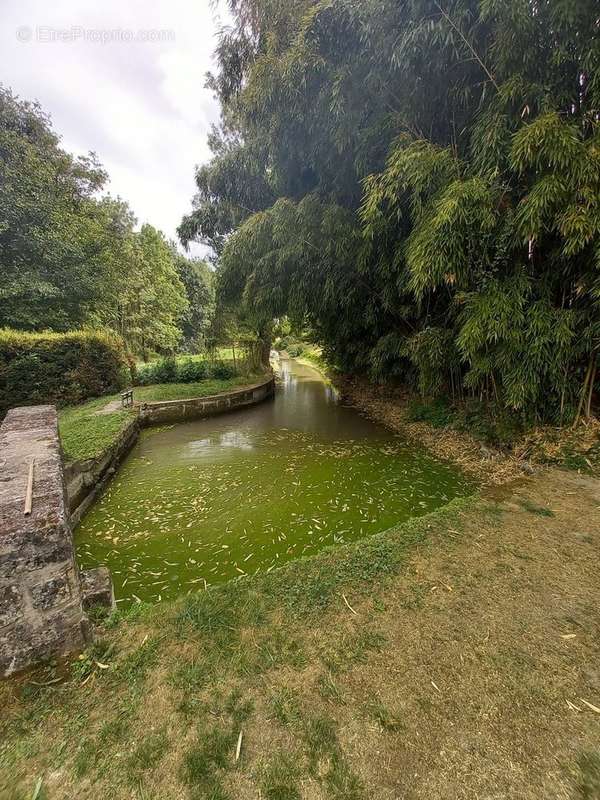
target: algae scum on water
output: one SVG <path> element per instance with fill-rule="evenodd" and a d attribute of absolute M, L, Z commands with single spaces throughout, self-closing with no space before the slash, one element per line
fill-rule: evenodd
<path fill-rule="evenodd" d="M 145 432 L 107 490 L 83 520 L 75 535 L 79 562 L 83 569 L 103 564 L 111 569 L 118 603 L 126 605 L 138 601 L 154 602 L 201 590 L 204 586 L 272 569 L 290 559 L 314 554 L 324 547 L 362 538 L 444 505 L 454 497 L 471 493 L 474 487 L 464 476 L 336 402 L 335 394 L 313 369 L 288 361 L 282 361 L 282 383 L 275 400 L 249 410 L 210 419 Z"/>

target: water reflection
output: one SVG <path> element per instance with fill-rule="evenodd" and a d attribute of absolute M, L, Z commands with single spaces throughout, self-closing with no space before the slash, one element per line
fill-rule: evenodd
<path fill-rule="evenodd" d="M 215 436 L 190 441 L 185 445 L 184 452 L 184 457 L 190 459 L 211 457 L 214 451 L 223 448 L 230 448 L 245 451 L 253 449 L 253 443 L 249 433 L 241 430 L 232 430 L 230 431 L 224 431 Z"/>

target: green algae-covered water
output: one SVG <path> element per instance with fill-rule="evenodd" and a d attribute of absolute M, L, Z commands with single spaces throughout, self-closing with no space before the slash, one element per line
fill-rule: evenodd
<path fill-rule="evenodd" d="M 454 497 L 471 493 L 475 487 L 459 472 L 337 402 L 335 392 L 315 370 L 291 360 L 280 361 L 281 382 L 274 400 L 253 408 L 215 418 L 145 431 L 106 491 L 81 522 L 76 534 L 78 558 L 82 569 L 104 564 L 111 570 L 118 604 L 125 605 L 139 601 L 154 602 L 201 590 L 208 585 L 272 569 L 292 558 L 314 554 L 324 547 L 365 537 L 443 505 Z"/>

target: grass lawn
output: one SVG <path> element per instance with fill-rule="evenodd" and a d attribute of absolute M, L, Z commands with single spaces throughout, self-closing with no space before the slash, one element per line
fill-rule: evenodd
<path fill-rule="evenodd" d="M 183 384 L 158 384 L 147 386 L 134 387 L 134 398 L 136 402 L 155 402 L 211 396 L 243 386 L 249 386 L 269 377 L 265 374 L 258 375 L 252 375 L 238 376 L 227 380 L 209 379 L 197 383 Z"/>
<path fill-rule="evenodd" d="M 59 411 L 59 426 L 62 444 L 67 461 L 86 460 L 98 457 L 115 442 L 134 416 L 135 410 L 117 408 L 109 413 L 97 413 L 110 403 L 120 403 L 120 394 L 98 398 L 76 406 L 65 408 Z M 267 378 L 266 374 L 240 376 L 225 380 L 212 379 L 192 384 L 160 384 L 134 388 L 134 398 L 136 402 L 146 402 L 171 400 L 210 396 L 242 386 L 251 385 Z"/>
<path fill-rule="evenodd" d="M 96 413 L 112 401 L 120 401 L 120 395 L 113 395 L 95 399 L 76 406 L 69 407 L 59 410 L 59 428 L 63 450 L 67 461 L 82 460 L 97 458 L 109 447 L 113 444 L 129 423 L 134 415 L 131 410 L 120 409 L 108 414 L 100 414 Z"/>
<path fill-rule="evenodd" d="M 594 800 L 600 796 L 600 684 L 596 667 L 600 660 L 599 626 L 600 482 L 591 478 L 559 471 L 542 474 L 489 497 L 455 501 L 442 510 L 361 542 L 328 550 L 275 571 L 214 587 L 171 604 L 138 606 L 98 623 L 96 645 L 64 667 L 54 664 L 0 685 L 0 796 L 3 800 L 96 798 L 152 800 L 262 798 L 266 800 L 446 800 L 470 800 L 475 797 Z"/>

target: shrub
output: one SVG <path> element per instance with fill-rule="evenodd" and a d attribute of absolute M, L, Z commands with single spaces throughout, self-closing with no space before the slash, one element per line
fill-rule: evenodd
<path fill-rule="evenodd" d="M 421 422 L 425 422 L 436 428 L 442 428 L 450 425 L 453 421 L 454 415 L 453 411 L 446 398 L 437 398 L 429 401 L 421 400 L 416 400 L 411 403 L 408 413 L 408 417 L 410 421 Z"/>
<path fill-rule="evenodd" d="M 179 382 L 179 370 L 177 362 L 174 357 L 167 357 L 138 368 L 137 375 L 137 385 L 149 385 L 161 383 L 174 383 Z"/>
<path fill-rule="evenodd" d="M 47 404 L 67 405 L 78 403 L 89 398 L 113 393 L 123 388 L 130 378 L 129 364 L 123 343 L 116 335 L 97 331 L 77 331 L 66 333 L 26 333 L 3 328 L 0 332 L 0 417 L 4 415 L 9 408 L 24 405 Z"/>
<path fill-rule="evenodd" d="M 138 366 L 136 376 L 136 385 L 141 386 L 150 385 L 157 382 L 155 374 L 156 370 L 156 364 L 146 364 L 148 365 Z"/>
<path fill-rule="evenodd" d="M 490 445 L 501 447 L 511 447 L 514 443 L 528 428 L 534 424 L 534 420 L 529 418 L 523 413 L 512 412 L 499 404 L 485 403 L 475 400 L 471 400 L 464 404 L 458 412 L 454 421 L 454 427 L 460 431 L 466 431 L 476 438 Z"/>
<path fill-rule="evenodd" d="M 293 358 L 296 358 L 302 355 L 305 349 L 305 345 L 299 343 L 290 345 L 287 349 L 288 355 Z"/>
<path fill-rule="evenodd" d="M 235 377 L 237 372 L 231 363 L 220 361 L 212 362 L 188 359 L 179 363 L 175 358 L 169 357 L 141 367 L 137 371 L 137 384 L 141 386 L 166 383 L 177 383 L 190 384 L 213 378 L 220 380 L 226 380 Z"/>
<path fill-rule="evenodd" d="M 179 382 L 188 384 L 198 382 L 206 379 L 210 377 L 210 370 L 207 362 L 198 360 L 194 361 L 188 358 L 188 360 L 179 365 Z"/>
<path fill-rule="evenodd" d="M 216 362 L 212 367 L 212 376 L 217 379 L 221 380 L 225 380 L 233 378 L 236 374 L 236 371 L 233 366 L 225 362 Z"/>
<path fill-rule="evenodd" d="M 178 382 L 178 365 L 176 360 L 173 356 L 169 356 L 158 361 L 155 368 L 155 383 L 173 383 Z"/>

